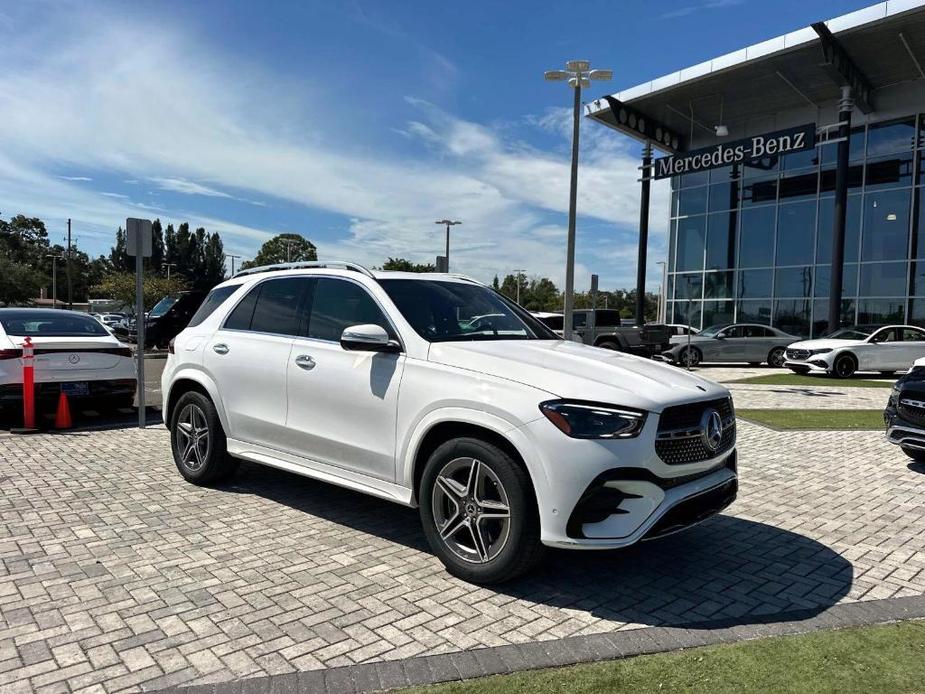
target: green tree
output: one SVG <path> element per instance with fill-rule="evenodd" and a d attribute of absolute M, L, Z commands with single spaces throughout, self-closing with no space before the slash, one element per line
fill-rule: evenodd
<path fill-rule="evenodd" d="M 159 219 L 155 219 L 152 223 L 152 254 L 150 258 L 150 267 L 159 273 L 164 269 L 165 255 L 164 239 L 162 226 Z"/>
<path fill-rule="evenodd" d="M 499 278 L 497 274 L 495 274 L 492 284 L 492 288 L 496 291 L 500 291 L 500 287 Z"/>
<path fill-rule="evenodd" d="M 206 290 L 210 289 L 223 280 L 226 272 L 225 263 L 225 255 L 223 249 L 223 243 L 218 232 L 214 232 L 207 236 L 202 248 L 202 262 L 201 273 L 193 282 L 194 286 Z"/>
<path fill-rule="evenodd" d="M 115 272 L 106 276 L 97 284 L 90 288 L 94 297 L 114 299 L 126 306 L 133 307 L 135 303 L 135 277 L 133 273 L 121 272 Z M 172 275 L 169 287 L 166 278 L 153 272 L 147 272 L 143 280 L 143 299 L 145 311 L 149 310 L 162 298 L 170 293 L 181 291 L 189 288 L 188 284 L 182 276 L 176 277 Z"/>
<path fill-rule="evenodd" d="M 310 261 L 317 260 L 317 250 L 314 244 L 300 234 L 290 233 L 285 233 L 276 236 L 264 243 L 252 261 L 247 261 L 241 265 L 241 269 L 287 262 Z"/>
<path fill-rule="evenodd" d="M 394 258 L 390 257 L 383 265 L 381 269 L 388 270 L 421 273 L 432 272 L 436 272 L 436 265 L 429 263 L 418 264 L 403 258 Z"/>
<path fill-rule="evenodd" d="M 134 270 L 135 263 L 134 258 L 128 255 L 126 247 L 126 235 L 120 225 L 116 233 L 115 245 L 111 249 L 109 259 L 112 266 L 115 271 L 130 272 Z"/>
<path fill-rule="evenodd" d="M 32 299 L 38 296 L 42 282 L 43 276 L 31 266 L 11 260 L 7 255 L 0 253 L 0 304 L 8 305 L 21 305 L 30 303 Z"/>

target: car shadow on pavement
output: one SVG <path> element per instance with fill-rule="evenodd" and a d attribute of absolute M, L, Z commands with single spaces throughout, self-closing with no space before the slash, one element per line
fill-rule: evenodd
<path fill-rule="evenodd" d="M 584 611 L 600 619 L 651 626 L 680 626 L 702 628 L 795 619 L 814 615 L 837 603 L 852 588 L 853 565 L 826 545 L 803 535 L 760 522 L 721 514 L 683 532 L 621 550 L 603 551 L 549 550 L 543 563 L 527 576 L 489 589 L 528 602 L 557 608 Z M 430 554 L 416 510 L 278 470 L 244 463 L 233 481 L 219 489 L 226 492 L 257 495 L 313 516 Z"/>
<path fill-rule="evenodd" d="M 922 474 L 925 474 L 925 462 L 911 462 L 907 464 L 907 468 L 911 471 Z"/>

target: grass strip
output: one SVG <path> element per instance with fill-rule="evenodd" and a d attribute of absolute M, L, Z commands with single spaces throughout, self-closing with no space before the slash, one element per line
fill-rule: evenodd
<path fill-rule="evenodd" d="M 776 429 L 787 430 L 884 430 L 882 410 L 871 410 L 861 409 L 857 410 L 813 409 L 764 409 L 736 408 L 736 414 L 741 418 Z"/>
<path fill-rule="evenodd" d="M 829 692 L 843 694 L 878 692 L 900 693 L 925 691 L 925 622 L 908 621 L 901 623 L 773 638 L 562 668 L 525 672 L 407 690 L 421 694 L 609 694 L 649 692 L 740 694 L 773 692 L 806 693 Z"/>
<path fill-rule="evenodd" d="M 852 378 L 844 379 L 837 379 L 822 375 L 804 375 L 792 373 L 780 373 L 755 376 L 728 382 L 734 384 L 778 385 L 819 387 L 830 388 L 856 387 L 861 388 L 890 388 L 896 380 L 884 381 L 869 380 Z"/>

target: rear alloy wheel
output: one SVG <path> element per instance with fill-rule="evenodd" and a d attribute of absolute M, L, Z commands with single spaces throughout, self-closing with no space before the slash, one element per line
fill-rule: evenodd
<path fill-rule="evenodd" d="M 170 427 L 172 452 L 178 470 L 187 481 L 199 485 L 206 485 L 222 481 L 233 475 L 238 466 L 238 461 L 227 454 L 226 438 L 215 407 L 209 398 L 198 392 L 188 392 L 181 396 L 173 409 Z"/>
<path fill-rule="evenodd" d="M 679 356 L 679 363 L 686 367 L 695 367 L 701 362 L 701 356 L 699 352 L 696 348 L 685 348 L 681 352 Z"/>
<path fill-rule="evenodd" d="M 771 350 L 768 356 L 767 362 L 770 367 L 779 368 L 783 366 L 785 362 L 785 349 L 781 347 L 778 347 Z"/>
<path fill-rule="evenodd" d="M 438 447 L 427 462 L 421 482 L 419 500 L 422 523 L 429 545 L 451 574 L 472 583 L 491 584 L 509 580 L 524 573 L 534 566 L 542 555 L 543 547 L 539 539 L 539 519 L 531 483 L 525 470 L 503 450 L 485 441 L 467 437 L 449 441 Z"/>
<path fill-rule="evenodd" d="M 833 374 L 839 378 L 849 378 L 855 373 L 857 366 L 855 359 L 850 355 L 842 355 L 837 358 L 833 366 Z"/>
<path fill-rule="evenodd" d="M 904 453 L 910 458 L 918 462 L 925 462 L 925 450 L 911 447 L 907 446 L 901 446 Z"/>

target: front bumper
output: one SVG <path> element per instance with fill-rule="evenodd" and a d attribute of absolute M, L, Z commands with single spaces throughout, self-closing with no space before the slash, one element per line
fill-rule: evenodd
<path fill-rule="evenodd" d="M 660 458 L 655 447 L 659 416 L 651 414 L 638 438 L 623 440 L 579 440 L 569 438 L 544 419 L 527 424 L 525 431 L 542 463 L 543 475 L 540 480 L 534 475 L 541 522 L 541 540 L 546 546 L 574 549 L 609 549 L 627 547 L 640 541 L 676 532 L 721 511 L 736 498 L 738 483 L 734 429 L 731 443 L 714 457 L 689 463 L 675 460 L 670 464 Z"/>
<path fill-rule="evenodd" d="M 897 397 L 893 396 L 883 414 L 886 431 L 886 438 L 888 442 L 905 447 L 921 450 L 925 450 L 925 426 L 904 419 L 898 411 L 896 405 Z M 925 408 L 921 414 L 925 418 Z"/>

